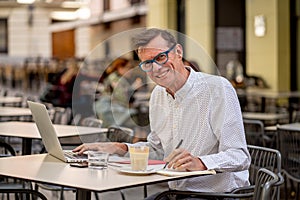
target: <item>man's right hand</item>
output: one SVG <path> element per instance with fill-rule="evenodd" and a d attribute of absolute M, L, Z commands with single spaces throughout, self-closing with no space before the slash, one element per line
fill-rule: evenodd
<path fill-rule="evenodd" d="M 121 156 L 125 155 L 127 153 L 128 149 L 127 145 L 122 143 L 114 142 L 103 142 L 101 143 L 85 143 L 73 149 L 73 152 L 77 152 L 79 154 L 83 154 L 83 152 L 91 150 L 92 151 L 99 151 L 106 152 L 112 154 L 117 154 Z"/>

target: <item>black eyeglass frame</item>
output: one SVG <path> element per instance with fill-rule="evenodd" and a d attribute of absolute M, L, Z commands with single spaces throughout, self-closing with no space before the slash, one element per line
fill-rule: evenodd
<path fill-rule="evenodd" d="M 173 46 L 166 51 L 160 53 L 156 55 L 153 59 L 149 60 L 146 60 L 140 63 L 139 62 L 139 67 L 145 72 L 149 72 L 153 70 L 153 64 L 154 62 L 159 65 L 162 65 L 166 63 L 167 61 L 168 63 L 169 58 L 168 56 L 169 52 L 170 52 L 174 49 L 177 44 L 176 42 Z M 163 63 L 159 63 L 155 60 L 160 56 L 162 55 L 166 55 L 166 62 L 165 60 Z M 151 64 L 151 68 L 148 70 L 143 69 L 143 67 L 141 67 L 145 64 Z"/>

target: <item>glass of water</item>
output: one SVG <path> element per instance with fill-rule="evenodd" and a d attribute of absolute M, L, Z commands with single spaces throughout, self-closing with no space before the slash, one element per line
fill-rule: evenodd
<path fill-rule="evenodd" d="M 98 151 L 89 151 L 88 154 L 88 167 L 94 169 L 106 169 L 108 167 L 108 163 L 109 153 L 102 152 Z"/>

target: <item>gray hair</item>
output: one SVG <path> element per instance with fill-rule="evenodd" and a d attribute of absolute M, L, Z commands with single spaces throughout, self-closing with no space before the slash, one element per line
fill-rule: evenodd
<path fill-rule="evenodd" d="M 166 30 L 164 30 L 156 28 L 151 28 L 143 31 L 134 36 L 133 41 L 133 46 L 135 50 L 136 50 L 141 47 L 145 46 L 153 39 L 160 35 L 168 44 L 168 48 L 177 43 L 176 39 L 175 38 L 171 33 Z"/>

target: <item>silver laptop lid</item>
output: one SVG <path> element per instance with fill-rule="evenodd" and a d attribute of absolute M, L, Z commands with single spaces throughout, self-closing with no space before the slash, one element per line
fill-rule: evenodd
<path fill-rule="evenodd" d="M 67 162 L 67 160 L 64 155 L 63 151 L 57 136 L 56 131 L 49 116 L 46 106 L 44 104 L 28 101 L 27 100 L 30 109 L 32 113 L 34 121 L 35 121 L 43 142 L 48 153 L 53 156 L 65 162 Z"/>

